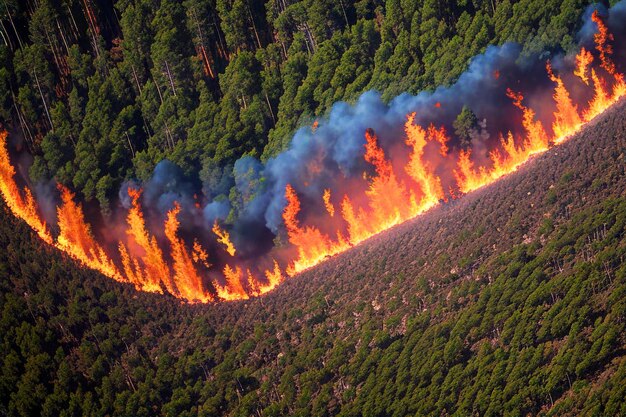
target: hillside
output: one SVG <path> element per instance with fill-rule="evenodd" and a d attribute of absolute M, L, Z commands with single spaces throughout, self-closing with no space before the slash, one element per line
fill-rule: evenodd
<path fill-rule="evenodd" d="M 81 268 L 35 239 L 25 226 L 3 210 L 0 243 L 1 302 L 0 343 L 0 412 L 9 415 L 187 415 L 340 415 L 344 416 L 425 415 L 624 415 L 626 355 L 624 333 L 626 274 L 624 234 L 626 225 L 626 104 L 622 101 L 573 139 L 531 160 L 512 175 L 384 233 L 293 278 L 262 298 L 212 305 L 186 305 L 170 297 L 141 293 Z"/>
<path fill-rule="evenodd" d="M 28 186 L 34 202 L 23 201 L 44 238 L 61 250 L 115 280 L 134 283 L 137 290 L 168 293 L 184 300 L 206 302 L 243 299 L 270 291 L 283 280 L 420 213 L 453 195 L 461 195 L 507 173 L 529 156 L 568 136 L 626 94 L 624 79 L 626 0 L 600 2 L 543 0 L 464 1 L 380 0 L 109 0 L 6 0 L 0 8 L 0 173 L 12 200 L 21 200 L 19 184 Z"/>

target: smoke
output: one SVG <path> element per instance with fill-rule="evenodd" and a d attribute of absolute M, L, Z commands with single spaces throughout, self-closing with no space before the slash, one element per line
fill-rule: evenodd
<path fill-rule="evenodd" d="M 57 207 L 58 203 L 56 187 L 54 181 L 40 181 L 35 184 L 33 189 L 38 202 L 39 208 L 44 219 L 47 223 L 52 225 L 56 224 L 57 216 Z"/>
<path fill-rule="evenodd" d="M 225 220 L 228 216 L 231 209 L 230 203 L 226 200 L 216 200 L 209 203 L 204 207 L 203 211 L 203 215 L 207 222 L 207 224 L 211 225 L 217 220 Z"/>
<path fill-rule="evenodd" d="M 355 179 L 368 167 L 363 158 L 365 140 L 364 133 L 367 128 L 372 128 L 377 134 L 383 149 L 390 149 L 404 140 L 403 127 L 407 114 L 416 112 L 416 122 L 426 126 L 432 122 L 435 126 L 444 125 L 450 133 L 455 118 L 461 111 L 464 104 L 469 103 L 472 111 L 481 119 L 487 120 L 490 130 L 495 131 L 517 130 L 519 125 L 501 118 L 503 108 L 515 112 L 512 104 L 503 92 L 508 85 L 518 85 L 522 74 L 532 70 L 545 72 L 544 63 L 517 63 L 522 49 L 516 44 L 506 44 L 499 47 L 489 47 L 484 54 L 475 58 L 467 70 L 453 86 L 415 95 L 402 94 L 385 105 L 379 93 L 372 91 L 364 93 L 354 105 L 339 102 L 333 106 L 326 120 L 321 120 L 315 132 L 305 126 L 295 134 L 289 149 L 268 161 L 263 172 L 267 185 L 259 199 L 268 203 L 264 212 L 265 226 L 275 233 L 280 229 L 282 222 L 282 210 L 285 205 L 284 189 L 287 183 L 292 184 L 298 193 L 306 197 L 317 198 L 328 184 L 335 185 L 343 179 Z M 474 137 L 476 148 L 492 148 L 491 144 L 482 143 L 497 135 L 486 132 Z"/>
<path fill-rule="evenodd" d="M 156 165 L 152 176 L 148 182 L 143 185 L 143 203 L 147 207 L 164 216 L 173 206 L 176 201 L 184 208 L 188 208 L 193 206 L 193 202 L 194 186 L 188 181 L 184 177 L 182 170 L 173 163 L 167 160 L 163 160 Z"/>

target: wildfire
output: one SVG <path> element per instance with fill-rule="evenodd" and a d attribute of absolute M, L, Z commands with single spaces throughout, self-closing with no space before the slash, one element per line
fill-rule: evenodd
<path fill-rule="evenodd" d="M 416 214 L 437 203 L 444 195 L 440 179 L 431 173 L 426 161 L 424 161 L 424 150 L 428 142 L 427 133 L 421 126 L 414 124 L 415 116 L 415 112 L 408 116 L 405 124 L 406 140 L 406 144 L 411 147 L 410 159 L 405 169 L 409 176 L 418 184 L 422 197 L 422 207 L 416 210 Z M 432 126 L 428 131 L 429 137 L 435 135 L 437 141 L 441 143 L 441 154 L 444 155 L 448 152 L 447 143 L 447 137 L 443 128 L 439 131 Z"/>
<path fill-rule="evenodd" d="M 541 122 L 536 120 L 535 119 L 535 112 L 531 109 L 522 104 L 524 98 L 521 93 L 514 93 L 511 89 L 507 89 L 507 96 L 513 100 L 513 104 L 521 110 L 523 115 L 523 119 L 522 124 L 526 132 L 526 138 L 524 142 L 524 146 L 529 156 L 535 153 L 542 152 L 548 149 L 549 139 L 547 134 Z"/>
<path fill-rule="evenodd" d="M 558 144 L 580 129 L 582 122 L 576 105 L 572 101 L 569 93 L 560 77 L 554 75 L 549 61 L 546 67 L 547 71 L 550 78 L 556 85 L 553 97 L 556 103 L 557 110 L 554 114 L 554 121 L 552 126 L 555 138 L 554 142 Z"/>
<path fill-rule="evenodd" d="M 238 266 L 233 269 L 229 265 L 225 265 L 223 272 L 226 280 L 226 286 L 222 286 L 218 284 L 215 285 L 220 298 L 229 301 L 249 298 L 241 282 L 243 275 L 242 269 Z"/>
<path fill-rule="evenodd" d="M 382 148 L 378 146 L 378 138 L 372 130 L 368 129 L 365 134 L 366 142 L 364 159 L 375 168 L 376 175 L 370 181 L 369 189 L 365 192 L 368 199 L 369 213 L 358 218 L 360 228 L 369 232 L 364 235 L 350 234 L 350 240 L 355 244 L 360 242 L 372 235 L 389 228 L 406 218 L 409 208 L 406 204 L 409 194 L 404 184 L 395 175 L 392 163 L 388 161 Z"/>
<path fill-rule="evenodd" d="M 331 193 L 330 189 L 325 189 L 323 195 L 323 201 L 326 209 L 328 213 L 331 217 L 334 217 L 335 212 L 335 208 L 331 201 Z"/>
<path fill-rule="evenodd" d="M 395 166 L 386 156 L 384 151 L 378 144 L 376 134 L 368 129 L 365 133 L 365 150 L 364 159 L 374 167 L 375 176 L 366 175 L 369 185 L 365 193 L 367 204 L 356 208 L 350 195 L 345 195 L 341 205 L 341 211 L 347 233 L 346 239 L 341 229 L 337 231 L 337 239 L 333 240 L 313 226 L 301 226 L 296 217 L 301 211 L 300 201 L 293 187 L 288 185 L 285 191 L 287 202 L 283 215 L 284 223 L 291 243 L 298 248 L 298 257 L 286 271 L 291 275 L 395 225 L 417 215 L 445 199 L 440 178 L 433 173 L 424 157 L 426 146 L 433 141 L 439 144 L 439 153 L 442 158 L 450 158 L 448 144 L 450 139 L 444 129 L 431 125 L 426 129 L 414 123 L 415 113 L 408 115 L 405 126 L 406 144 L 411 148 L 408 164 L 403 168 L 415 184 L 408 183 L 397 176 Z M 522 114 L 523 137 L 516 137 L 510 132 L 500 136 L 500 146 L 489 152 L 490 165 L 476 167 L 470 150 L 459 150 L 454 171 L 457 189 L 464 193 L 480 188 L 515 170 L 533 155 L 547 150 L 551 145 L 560 143 L 581 129 L 584 121 L 588 121 L 604 111 L 626 93 L 623 86 L 623 76 L 615 71 L 615 67 L 609 59 L 611 50 L 605 46 L 610 37 L 606 33 L 604 23 L 595 15 L 594 20 L 600 28 L 595 40 L 602 60 L 606 60 L 601 67 L 614 77 L 613 93 L 608 93 L 595 70 L 590 70 L 595 89 L 595 95 L 583 117 L 560 76 L 554 74 L 549 62 L 546 67 L 549 78 L 556 84 L 553 96 L 556 107 L 553 116 L 552 137 L 546 130 L 533 109 L 524 104 L 524 95 L 507 88 L 507 95 Z M 575 73 L 584 80 L 592 60 L 590 53 L 583 49 L 578 56 Z M 326 189 L 322 197 L 329 216 L 334 216 L 334 207 L 330 205 L 330 190 Z M 451 187 L 451 196 L 456 195 Z"/>
<path fill-rule="evenodd" d="M 179 223 L 177 217 L 180 211 L 180 205 L 175 202 L 175 206 L 168 212 L 166 221 L 164 226 L 165 234 L 171 245 L 171 256 L 173 260 L 174 278 L 177 288 L 181 296 L 190 301 L 196 301 L 207 302 L 213 299 L 203 288 L 202 280 L 193 264 L 193 258 L 188 252 L 182 239 L 178 238 L 178 233 Z"/>
<path fill-rule="evenodd" d="M 593 55 L 583 47 L 582 47 L 579 54 L 576 57 L 576 68 L 573 73 L 582 80 L 585 84 L 589 85 L 589 80 L 588 73 L 590 65 L 593 63 Z"/>
<path fill-rule="evenodd" d="M 272 290 L 282 282 L 284 278 L 282 272 L 278 263 L 276 260 L 273 260 L 273 265 L 274 265 L 272 270 L 266 270 L 265 273 L 267 283 L 261 283 L 253 277 L 249 270 L 248 273 L 248 285 L 251 290 L 251 293 L 258 296 L 266 293 Z"/>
<path fill-rule="evenodd" d="M 224 245 L 226 251 L 228 252 L 230 256 L 235 256 L 236 252 L 236 249 L 232 243 L 230 239 L 230 234 L 226 231 L 220 228 L 216 220 L 214 223 L 212 230 L 214 234 L 218 237 L 217 241 Z"/>
<path fill-rule="evenodd" d="M 74 195 L 66 188 L 60 185 L 58 187 L 61 193 L 62 204 L 57 209 L 58 226 L 60 231 L 56 244 L 57 248 L 67 253 L 90 268 L 97 270 L 107 276 L 115 279 L 119 281 L 127 281 L 121 275 L 117 268 L 111 260 L 106 254 L 103 248 L 94 240 L 89 226 L 85 221 L 81 206 L 74 202 Z"/>
<path fill-rule="evenodd" d="M 61 202 L 56 209 L 58 233 L 55 239 L 42 218 L 29 187 L 19 189 L 6 146 L 7 132 L 0 130 L 0 192 L 9 210 L 28 224 L 43 241 L 54 246 L 88 267 L 116 280 L 133 284 L 138 290 L 161 293 L 166 292 L 191 302 L 244 299 L 268 293 L 286 279 L 381 232 L 418 215 L 440 203 L 480 188 L 514 171 L 532 156 L 566 140 L 626 94 L 626 84 L 612 59 L 611 35 L 598 13 L 594 12 L 591 18 L 597 27 L 594 52 L 581 48 L 574 61 L 575 89 L 568 85 L 571 79 L 561 70 L 556 74 L 549 61 L 546 65 L 547 75 L 554 85 L 553 102 L 540 106 L 538 115 L 521 92 L 508 89 L 504 92 L 520 116 L 521 126 L 499 134 L 497 143 L 491 140 L 486 154 L 475 156 L 471 146 L 458 147 L 444 127 L 417 123 L 416 113 L 407 114 L 402 133 L 390 150 L 383 147 L 387 139 L 370 128 L 364 132 L 361 164 L 357 175 L 347 186 L 339 181 L 331 187 L 320 187 L 316 196 L 310 184 L 324 171 L 323 161 L 312 161 L 306 177 L 285 186 L 282 220 L 288 244 L 262 258 L 258 265 L 252 265 L 233 245 L 230 234 L 215 221 L 212 228 L 212 243 L 224 250 L 210 256 L 197 239 L 185 241 L 186 233 L 179 220 L 181 206 L 177 203 L 156 223 L 151 216 L 149 224 L 162 230 L 150 230 L 141 207 L 141 190 L 129 188 L 130 203 L 116 250 L 98 242 L 72 192 L 63 186 L 58 186 Z M 588 90 L 592 97 L 587 104 L 580 99 L 580 88 Z M 222 278 L 213 277 L 212 263 L 220 266 Z M 437 113 L 444 113 L 449 106 L 436 102 Z M 316 120 L 311 128 L 316 137 L 322 133 Z M 505 77 L 497 69 L 492 75 L 497 79 Z M 200 210 L 198 198 L 194 196 L 194 210 Z M 302 202 L 296 190 L 304 192 Z M 551 104 L 554 112 L 546 113 Z M 594 66 L 594 55 L 599 63 Z"/>
<path fill-rule="evenodd" d="M 293 275 L 318 263 L 328 257 L 347 249 L 346 245 L 334 244 L 331 239 L 315 227 L 310 226 L 300 227 L 297 216 L 301 209 L 300 201 L 295 191 L 292 186 L 288 184 L 285 190 L 285 196 L 288 202 L 283 212 L 283 218 L 290 242 L 297 248 L 298 256 L 287 268 L 287 274 Z"/>
<path fill-rule="evenodd" d="M 594 40 L 599 56 L 601 63 L 601 67 L 605 69 L 608 73 L 613 75 L 617 72 L 614 64 L 610 57 L 613 52 L 611 44 L 609 42 L 614 40 L 613 35 L 609 33 L 608 29 L 599 14 L 598 10 L 595 10 L 592 15 L 591 20 L 598 26 L 598 30 L 594 35 Z"/>
<path fill-rule="evenodd" d="M 595 91 L 594 97 L 588 108 L 584 113 L 584 117 L 585 121 L 589 121 L 600 114 L 621 97 L 626 94 L 626 84 L 624 80 L 624 75 L 618 72 L 610 57 L 612 54 L 612 48 L 608 41 L 613 40 L 613 36 L 608 33 L 608 29 L 600 17 L 596 9 L 592 15 L 592 21 L 598 26 L 598 31 L 594 36 L 595 45 L 600 57 L 601 67 L 610 75 L 614 78 L 615 84 L 610 94 L 605 85 L 605 81 L 600 77 L 595 69 L 591 69 L 591 76 Z"/>
<path fill-rule="evenodd" d="M 128 270 L 125 264 L 126 275 L 135 277 L 135 279 L 144 291 L 162 292 L 161 285 L 162 283 L 170 293 L 175 294 L 177 293 L 170 279 L 170 273 L 169 268 L 163 257 L 163 254 L 157 242 L 156 238 L 148 233 L 139 201 L 141 194 L 140 190 L 129 188 L 128 193 L 132 200 L 132 204 L 127 217 L 127 222 L 128 226 L 127 233 L 137 247 L 140 254 L 137 258 L 132 259 L 132 265 L 134 270 Z M 140 262 L 144 267 L 139 267 Z M 122 252 L 122 258 L 126 257 Z"/>
<path fill-rule="evenodd" d="M 197 239 L 194 239 L 192 257 L 193 261 L 200 264 L 204 265 L 205 268 L 209 269 L 211 265 L 208 261 L 208 254 L 198 241 Z"/>
<path fill-rule="evenodd" d="M 0 130 L 0 191 L 6 204 L 13 214 L 26 222 L 38 235 L 45 243 L 52 244 L 52 238 L 45 223 L 39 215 L 35 201 L 29 188 L 25 187 L 22 195 L 14 179 L 15 173 L 15 169 L 11 164 L 7 148 L 6 141 L 8 134 L 5 130 Z"/>
<path fill-rule="evenodd" d="M 265 271 L 266 278 L 268 282 L 266 285 L 260 287 L 259 290 L 260 294 L 263 294 L 273 289 L 283 281 L 283 275 L 278 263 L 275 259 L 272 264 L 274 265 L 273 270 L 269 270 Z"/>

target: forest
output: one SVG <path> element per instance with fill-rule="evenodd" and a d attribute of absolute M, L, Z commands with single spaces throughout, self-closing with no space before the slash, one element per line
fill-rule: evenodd
<path fill-rule="evenodd" d="M 236 301 L 204 304 L 187 303 L 173 295 L 138 291 L 132 284 L 113 281 L 44 242 L 0 200 L 0 416 L 257 416 L 403 417 L 408 416 L 626 416 L 626 103 L 624 98 L 565 142 L 534 156 L 515 172 L 459 198 L 442 199 L 436 207 L 286 280 L 267 294 Z M 265 162 L 287 148 L 297 128 L 316 125 L 338 101 L 353 103 L 364 91 L 377 90 L 384 101 L 453 84 L 487 46 L 518 42 L 522 59 L 539 60 L 542 72 L 553 51 L 570 52 L 576 48 L 588 0 L 265 0 L 0 0 L 0 124 L 6 129 L 21 182 L 28 177 L 32 186 L 58 183 L 75 192 L 91 219 L 114 217 L 123 183 L 149 181 L 160 161 L 169 160 L 207 201 L 229 201 L 228 224 L 250 197 L 231 184 L 235 162 L 248 155 Z M 479 122 L 465 106 L 454 123 L 455 135 L 466 139 Z"/>
<path fill-rule="evenodd" d="M 525 55 L 552 50 L 572 50 L 587 1 L 485 0 L 332 0 L 271 0 L 264 2 L 245 0 L 122 0 L 118 1 L 68 0 L 2 0 L 0 11 L 0 120 L 34 157 L 29 176 L 35 182 L 55 181 L 76 191 L 82 201 L 94 203 L 107 217 L 125 180 L 149 180 L 157 163 L 167 158 L 179 167 L 196 190 L 212 201 L 230 200 L 234 218 L 243 197 L 229 181 L 236 160 L 248 154 L 264 161 L 286 148 L 296 127 L 312 123 L 339 100 L 351 101 L 368 89 L 378 90 L 386 101 L 403 92 L 415 93 L 451 83 L 466 69 L 470 58 L 491 46 L 510 41 L 522 44 Z"/>

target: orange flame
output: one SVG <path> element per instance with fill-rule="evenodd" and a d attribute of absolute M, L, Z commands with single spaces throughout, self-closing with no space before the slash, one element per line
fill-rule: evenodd
<path fill-rule="evenodd" d="M 597 10 L 592 14 L 592 19 L 596 24 L 598 28 L 598 32 L 594 34 L 594 38 L 596 49 L 599 53 L 602 68 L 613 77 L 615 82 L 611 94 L 605 86 L 605 82 L 593 68 L 591 74 L 594 85 L 595 93 L 594 97 L 588 108 L 584 113 L 584 120 L 589 121 L 600 114 L 621 97 L 626 94 L 626 84 L 623 74 L 617 72 L 615 65 L 611 59 L 612 51 L 612 47 L 608 42 L 613 40 L 613 36 L 609 33 L 607 28 Z"/>
<path fill-rule="evenodd" d="M 205 268 L 209 269 L 211 265 L 209 264 L 208 259 L 208 254 L 198 241 L 197 239 L 194 239 L 192 255 L 193 262 L 202 264 Z"/>
<path fill-rule="evenodd" d="M 8 134 L 5 130 L 0 128 L 0 192 L 9 209 L 15 216 L 20 218 L 28 224 L 38 235 L 45 243 L 52 244 L 52 238 L 45 223 L 38 214 L 36 203 L 29 188 L 24 187 L 24 196 L 20 193 L 19 189 L 14 179 L 15 173 L 15 169 L 11 164 L 6 144 Z"/>
<path fill-rule="evenodd" d="M 284 279 L 279 265 L 277 261 L 273 260 L 273 270 L 266 270 L 265 274 L 267 281 L 265 284 L 261 283 L 253 277 L 249 270 L 247 271 L 248 275 L 248 285 L 251 290 L 251 293 L 257 296 L 262 295 L 272 290 L 281 283 Z"/>
<path fill-rule="evenodd" d="M 483 167 L 475 168 L 474 163 L 471 159 L 471 150 L 460 150 L 459 157 L 457 164 L 457 168 L 454 172 L 455 177 L 460 191 L 464 193 L 468 193 L 481 187 L 489 183 L 492 179 L 492 174 Z"/>
<path fill-rule="evenodd" d="M 470 192 L 490 183 L 507 174 L 514 171 L 534 154 L 542 152 L 548 149 L 550 140 L 541 123 L 535 119 L 535 112 L 522 103 L 524 98 L 521 93 L 517 93 L 507 88 L 507 96 L 513 100 L 513 104 L 523 112 L 522 124 L 527 134 L 522 146 L 517 146 L 513 135 L 509 132 L 506 138 L 500 137 L 501 151 L 494 149 L 489 154 L 492 165 L 491 170 L 484 167 L 475 168 L 471 158 L 471 150 L 460 152 L 457 167 L 454 173 L 460 191 L 464 193 Z"/>
<path fill-rule="evenodd" d="M 61 192 L 62 205 L 57 208 L 58 225 L 60 230 L 56 245 L 60 249 L 90 268 L 97 270 L 107 276 L 119 281 L 126 281 L 121 275 L 116 267 L 106 254 L 103 248 L 94 240 L 89 226 L 85 221 L 81 207 L 73 201 L 74 195 L 66 188 L 61 185 L 57 186 Z"/>
<path fill-rule="evenodd" d="M 449 138 L 446 133 L 445 129 L 443 126 L 438 129 L 433 125 L 431 124 L 428 129 L 428 133 L 430 138 L 431 138 L 440 144 L 440 153 L 443 157 L 447 156 L 449 149 L 447 144 L 449 140 Z"/>
<path fill-rule="evenodd" d="M 583 47 L 582 47 L 579 54 L 576 57 L 576 68 L 574 71 L 574 75 L 578 76 L 585 84 L 589 85 L 589 80 L 588 73 L 590 65 L 593 63 L 593 55 Z"/>
<path fill-rule="evenodd" d="M 268 283 L 260 288 L 260 293 L 263 294 L 271 290 L 281 283 L 284 279 L 278 262 L 275 259 L 273 262 L 274 266 L 273 270 L 269 270 L 265 271 L 265 275 Z"/>
<path fill-rule="evenodd" d="M 372 234 L 365 223 L 360 220 L 366 217 L 364 210 L 360 208 L 358 216 L 348 195 L 345 195 L 341 205 L 342 207 L 342 215 L 347 224 L 348 235 L 352 241 L 353 240 L 362 241 Z"/>
<path fill-rule="evenodd" d="M 226 279 L 226 286 L 222 286 L 218 284 L 215 284 L 219 297 L 225 300 L 230 300 L 247 299 L 249 297 L 242 285 L 241 281 L 243 274 L 242 269 L 238 266 L 234 269 L 227 265 L 224 268 L 223 273 Z"/>
<path fill-rule="evenodd" d="M 312 226 L 300 227 L 297 216 L 301 208 L 300 202 L 296 193 L 292 186 L 288 184 L 285 190 L 285 196 L 288 203 L 283 212 L 283 218 L 290 242 L 297 248 L 298 256 L 287 269 L 287 274 L 292 275 L 316 264 L 320 262 L 327 257 L 342 250 L 332 243 L 329 237 L 325 235 L 318 229 Z"/>
<path fill-rule="evenodd" d="M 174 206 L 168 213 L 165 225 L 165 234 L 171 245 L 171 256 L 173 260 L 174 278 L 177 288 L 181 296 L 190 301 L 208 302 L 213 298 L 204 290 L 201 277 L 198 274 L 193 264 L 192 258 L 186 250 L 183 240 L 178 237 L 179 221 L 176 219 L 180 211 L 180 205 L 176 202 Z"/>
<path fill-rule="evenodd" d="M 162 293 L 161 287 L 147 286 L 144 287 L 145 278 L 142 270 L 136 258 L 131 258 L 126 247 L 123 243 L 119 242 L 118 248 L 124 272 L 128 281 L 134 285 L 136 289 L 145 291 Z"/>
<path fill-rule="evenodd" d="M 323 195 L 323 200 L 325 207 L 327 211 L 331 217 L 334 217 L 335 210 L 334 206 L 330 200 L 331 200 L 331 193 L 330 189 L 325 189 Z"/>
<path fill-rule="evenodd" d="M 521 110 L 522 110 L 523 116 L 522 124 L 526 131 L 527 136 L 523 146 L 528 147 L 529 156 L 534 153 L 541 152 L 547 150 L 549 143 L 548 135 L 540 121 L 535 120 L 535 112 L 522 104 L 524 98 L 521 93 L 516 93 L 510 89 L 507 89 L 507 96 L 513 100 L 513 104 Z"/>
<path fill-rule="evenodd" d="M 598 30 L 594 35 L 594 40 L 596 48 L 600 55 L 601 67 L 605 69 L 608 73 L 614 75 L 616 71 L 615 65 L 610 57 L 613 52 L 610 42 L 614 40 L 613 35 L 609 33 L 608 29 L 599 14 L 598 10 L 594 10 L 591 18 L 594 23 L 596 23 Z"/>
<path fill-rule="evenodd" d="M 376 174 L 369 179 L 369 185 L 365 193 L 367 201 L 365 206 L 356 208 L 348 195 L 344 196 L 341 205 L 341 213 L 346 225 L 347 240 L 341 231 L 337 231 L 335 240 L 324 234 L 317 228 L 310 226 L 301 227 L 297 218 L 302 206 L 292 185 L 287 185 L 285 195 L 288 203 L 283 212 L 283 218 L 290 242 L 298 249 L 298 258 L 287 267 L 287 274 L 292 275 L 318 263 L 390 227 L 417 215 L 437 203 L 444 195 L 439 178 L 432 174 L 427 164 L 423 161 L 424 149 L 429 141 L 437 141 L 440 145 L 440 155 L 447 155 L 448 150 L 447 146 L 448 138 L 443 128 L 437 129 L 432 126 L 426 131 L 413 124 L 414 115 L 410 115 L 406 125 L 407 143 L 414 148 L 406 171 L 418 186 L 414 190 L 397 178 L 392 164 L 386 157 L 383 149 L 379 147 L 375 133 L 368 129 L 365 134 L 366 141 L 364 159 L 373 166 Z M 323 198 L 328 212 L 334 214 L 334 206 L 329 207 L 330 191 L 326 189 Z M 421 198 L 416 198 L 419 193 Z"/>
<path fill-rule="evenodd" d="M 217 241 L 224 245 L 225 249 L 231 256 L 235 256 L 236 252 L 236 249 L 232 243 L 230 239 L 230 234 L 226 231 L 220 228 L 218 224 L 217 219 L 213 226 L 212 230 L 214 234 L 218 237 Z"/>
<path fill-rule="evenodd" d="M 591 120 L 606 109 L 612 102 L 610 94 L 607 90 L 604 81 L 597 73 L 594 68 L 591 71 L 591 77 L 593 81 L 595 95 L 590 103 L 588 108 L 583 115 L 585 120 L 587 121 Z"/>
<path fill-rule="evenodd" d="M 582 122 L 576 106 L 573 104 L 568 91 L 565 87 L 561 78 L 553 73 L 550 63 L 549 61 L 546 66 L 547 71 L 550 78 L 556 85 L 553 97 L 557 106 L 557 110 L 554 114 L 555 119 L 552 126 L 555 137 L 554 142 L 558 144 L 566 138 L 580 129 Z"/>
<path fill-rule="evenodd" d="M 127 223 L 129 227 L 126 233 L 130 236 L 143 252 L 140 258 L 143 264 L 143 268 L 138 267 L 139 263 L 138 260 L 134 260 L 132 266 L 135 266 L 135 270 L 130 269 L 131 264 L 127 261 L 124 266 L 126 274 L 134 276 L 136 280 L 140 281 L 141 288 L 146 291 L 157 292 L 162 292 L 161 287 L 161 282 L 171 294 L 178 294 L 170 280 L 170 271 L 168 266 L 163 258 L 163 254 L 157 243 L 156 238 L 147 232 L 139 200 L 142 191 L 130 188 L 127 190 L 132 201 L 132 205 L 127 216 Z M 124 253 L 121 253 L 122 258 L 124 259 Z"/>
<path fill-rule="evenodd" d="M 409 161 L 405 169 L 408 174 L 418 185 L 422 194 L 421 209 L 423 210 L 437 203 L 444 195 L 440 179 L 432 174 L 428 166 L 424 161 L 424 150 L 427 144 L 427 133 L 421 126 L 414 124 L 415 116 L 415 112 L 408 116 L 405 124 L 406 142 L 412 149 Z M 438 132 L 432 125 L 428 132 L 431 137 L 435 134 L 437 139 L 442 145 L 441 155 L 447 154 L 447 137 L 443 128 Z"/>
<path fill-rule="evenodd" d="M 371 181 L 368 189 L 365 193 L 368 198 L 369 214 L 359 219 L 363 227 L 369 230 L 369 234 L 362 236 L 356 236 L 350 235 L 350 239 L 353 244 L 358 243 L 372 235 L 399 223 L 408 217 L 410 208 L 407 204 L 409 194 L 404 184 L 399 181 L 394 173 L 392 164 L 387 160 L 384 151 L 378 146 L 376 134 L 369 128 L 365 134 L 366 139 L 364 159 L 374 166 L 377 175 Z"/>

